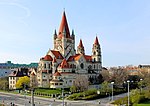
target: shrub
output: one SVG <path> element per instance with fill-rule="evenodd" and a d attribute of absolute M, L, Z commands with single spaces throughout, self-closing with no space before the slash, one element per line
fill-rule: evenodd
<path fill-rule="evenodd" d="M 121 98 L 114 101 L 113 104 L 120 105 L 126 104 L 126 106 L 128 102 L 126 101 L 128 101 L 128 97 L 123 97 L 125 98 Z"/>
<path fill-rule="evenodd" d="M 84 91 L 83 94 L 85 96 L 94 95 L 92 94 L 97 94 L 97 90 L 95 89 L 89 89 L 91 90 Z"/>
<path fill-rule="evenodd" d="M 66 99 L 73 100 L 77 100 L 82 99 L 83 95 L 82 93 L 75 93 L 71 95 Z"/>
<path fill-rule="evenodd" d="M 83 97 L 82 99 L 87 100 L 91 100 L 96 99 L 100 96 L 96 94 L 92 95 L 91 95 Z"/>

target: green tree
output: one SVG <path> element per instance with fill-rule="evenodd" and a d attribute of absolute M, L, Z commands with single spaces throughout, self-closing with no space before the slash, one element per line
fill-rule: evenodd
<path fill-rule="evenodd" d="M 30 78 L 26 76 L 22 77 L 20 77 L 15 86 L 16 86 L 17 89 L 23 89 L 25 87 L 29 87 L 30 83 Z"/>
<path fill-rule="evenodd" d="M 109 94 L 111 91 L 111 87 L 109 86 L 110 84 L 106 81 L 104 81 L 101 85 L 101 91 L 105 93 L 106 93 L 106 96 L 108 92 Z"/>
<path fill-rule="evenodd" d="M 130 100 L 132 104 L 136 104 L 140 102 L 140 95 L 141 97 L 139 89 L 134 89 L 136 90 L 132 90 L 130 94 Z"/>
<path fill-rule="evenodd" d="M 73 86 L 70 87 L 70 91 L 73 93 L 77 92 L 77 87 L 73 85 Z"/>

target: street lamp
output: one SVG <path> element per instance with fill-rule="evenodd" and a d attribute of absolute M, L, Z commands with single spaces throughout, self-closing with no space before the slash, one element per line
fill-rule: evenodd
<path fill-rule="evenodd" d="M 141 85 L 141 94 L 142 92 L 142 88 L 143 84 L 142 86 L 142 80 L 144 79 L 140 79 Z"/>
<path fill-rule="evenodd" d="M 129 85 L 130 81 L 128 80 L 127 79 L 128 87 L 128 106 L 129 106 L 130 102 L 129 101 L 129 94 L 130 96 L 129 91 Z"/>
<path fill-rule="evenodd" d="M 112 88 L 112 102 L 113 100 L 113 86 L 114 82 L 111 82 Z"/>

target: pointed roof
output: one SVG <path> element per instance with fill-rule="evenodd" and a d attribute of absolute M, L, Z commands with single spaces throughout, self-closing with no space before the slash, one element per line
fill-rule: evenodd
<path fill-rule="evenodd" d="M 61 75 L 58 71 L 52 76 L 61 76 Z"/>
<path fill-rule="evenodd" d="M 70 34 L 68 25 L 66 15 L 64 10 L 63 14 L 60 26 L 59 30 L 59 34 L 58 37 L 60 38 L 64 37 L 63 36 L 64 31 L 66 34 L 66 38 L 70 38 Z"/>
<path fill-rule="evenodd" d="M 48 61 L 52 61 L 53 60 L 51 56 L 50 55 L 46 55 L 43 59 L 43 60 Z"/>
<path fill-rule="evenodd" d="M 56 59 L 63 59 L 63 57 L 59 51 L 51 50 L 52 54 L 54 55 Z"/>
<path fill-rule="evenodd" d="M 97 35 L 94 43 L 95 45 L 99 45 L 99 42 L 97 37 Z"/>
<path fill-rule="evenodd" d="M 81 38 L 78 46 L 79 47 L 80 47 L 84 48 Z"/>
<path fill-rule="evenodd" d="M 65 60 L 67 59 L 63 59 L 63 60 L 59 66 L 61 68 L 69 68 L 69 65 L 67 61 Z"/>
<path fill-rule="evenodd" d="M 55 58 L 53 59 L 53 63 L 56 63 L 57 62 Z"/>
<path fill-rule="evenodd" d="M 73 56 L 70 56 L 68 60 L 67 59 L 68 62 L 73 61 L 78 61 L 81 57 L 82 55 L 84 57 L 87 62 L 92 62 L 92 56 L 88 55 L 81 54 L 77 54 Z"/>

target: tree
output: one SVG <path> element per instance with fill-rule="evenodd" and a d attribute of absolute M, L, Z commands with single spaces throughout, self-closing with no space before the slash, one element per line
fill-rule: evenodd
<path fill-rule="evenodd" d="M 141 76 L 139 77 L 143 80 L 139 82 L 142 82 L 138 84 L 140 85 L 138 86 L 146 87 L 148 87 L 146 88 L 150 90 L 150 74 L 148 70 L 149 69 L 142 69 L 141 72 Z"/>
<path fill-rule="evenodd" d="M 77 87 L 76 88 L 76 91 L 83 91 L 88 89 L 89 83 L 88 78 L 86 76 L 78 75 L 77 75 L 75 80 L 74 81 L 73 86 Z"/>
<path fill-rule="evenodd" d="M 3 90 L 8 90 L 9 88 L 9 86 L 8 77 L 2 77 L 4 78 L 0 78 L 0 89 Z"/>
<path fill-rule="evenodd" d="M 34 89 L 38 86 L 37 77 L 35 74 L 31 74 L 30 77 L 30 88 L 33 89 Z"/>
<path fill-rule="evenodd" d="M 130 101 L 134 104 L 136 104 L 140 102 L 140 96 L 141 98 L 140 93 L 141 92 L 137 89 L 135 89 L 131 91 L 130 96 Z"/>
<path fill-rule="evenodd" d="M 105 93 L 106 93 L 106 96 L 108 92 L 109 94 L 111 91 L 111 87 L 109 86 L 110 84 L 106 81 L 104 81 L 101 85 L 101 91 Z"/>
<path fill-rule="evenodd" d="M 105 82 L 106 81 L 110 81 L 110 75 L 108 70 L 103 70 L 100 72 L 102 76 L 102 78 Z"/>
<path fill-rule="evenodd" d="M 24 87 L 28 88 L 30 84 L 30 78 L 27 76 L 23 76 L 25 77 L 20 77 L 15 86 L 16 86 L 17 89 L 23 89 Z"/>
<path fill-rule="evenodd" d="M 110 77 L 111 81 L 113 81 L 118 85 L 122 85 L 122 83 L 128 79 L 128 75 L 129 75 L 127 71 L 125 69 L 121 68 L 112 68 L 108 71 L 111 71 Z"/>
<path fill-rule="evenodd" d="M 76 85 L 75 87 L 74 85 L 70 87 L 70 91 L 73 93 L 77 92 L 77 90 Z"/>

